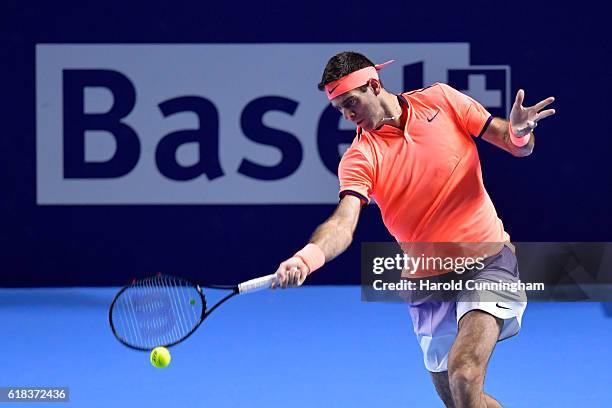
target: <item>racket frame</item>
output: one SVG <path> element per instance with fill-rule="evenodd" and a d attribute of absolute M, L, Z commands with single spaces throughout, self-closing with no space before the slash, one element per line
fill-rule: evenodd
<path fill-rule="evenodd" d="M 114 297 L 109 310 L 109 323 L 114 336 L 120 342 L 125 346 L 134 350 L 143 351 L 150 351 L 156 347 L 162 347 L 169 348 L 178 344 L 190 337 L 199 327 L 207 316 L 217 307 L 223 302 L 227 300 L 235 294 L 236 294 L 236 290 L 234 289 L 233 293 L 227 296 L 212 307 L 210 311 L 207 311 L 207 305 L 206 298 L 200 286 L 188 279 L 181 277 L 177 277 L 169 275 L 157 275 L 153 277 L 149 277 L 133 281 L 129 284 L 124 286 Z M 119 298 L 129 289 L 135 287 L 135 285 L 148 279 L 157 278 L 157 277 L 161 278 L 166 277 L 178 279 L 194 288 L 200 297 L 202 307 L 200 313 L 200 318 L 197 324 L 183 337 L 169 344 L 160 344 L 153 347 L 140 347 L 127 342 L 119 335 L 113 322 L 113 310 Z"/>

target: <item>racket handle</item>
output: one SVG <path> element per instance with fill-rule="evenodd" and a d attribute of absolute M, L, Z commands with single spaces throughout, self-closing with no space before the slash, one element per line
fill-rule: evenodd
<path fill-rule="evenodd" d="M 276 274 L 271 274 L 269 275 L 249 280 L 239 284 L 238 287 L 238 293 L 241 294 L 257 291 L 270 288 L 272 284 L 276 279 Z"/>

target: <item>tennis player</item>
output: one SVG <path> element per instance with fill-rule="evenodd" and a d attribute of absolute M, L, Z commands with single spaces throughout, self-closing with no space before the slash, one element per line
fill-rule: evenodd
<path fill-rule="evenodd" d="M 494 117 L 477 101 L 445 84 L 437 83 L 425 88 L 396 95 L 389 92 L 382 85 L 378 72 L 388 63 L 376 65 L 363 55 L 353 52 L 342 52 L 332 57 L 325 67 L 319 87 L 326 94 L 332 105 L 357 126 L 355 138 L 339 164 L 340 202 L 331 217 L 318 227 L 305 247 L 278 266 L 276 287 L 294 287 L 302 285 L 308 275 L 339 255 L 350 245 L 362 206 L 375 198 L 387 228 L 398 242 L 428 242 L 509 243 L 509 238 L 484 187 L 478 154 L 473 138 L 479 137 L 517 157 L 530 156 L 534 147 L 534 130 L 541 120 L 555 114 L 553 109 L 542 110 L 555 100 L 550 97 L 530 107 L 523 106 L 524 90 L 518 91 L 508 120 Z M 485 372 L 496 342 L 517 334 L 526 304 L 524 292 L 502 302 L 486 302 L 471 297 L 472 293 L 460 292 L 454 301 L 429 301 L 409 305 L 414 329 L 437 392 L 447 407 L 501 407 L 500 403 L 484 392 Z M 474 278 L 514 282 L 518 280 L 517 260 L 509 245 L 501 245 L 499 252 L 487 258 Z"/>

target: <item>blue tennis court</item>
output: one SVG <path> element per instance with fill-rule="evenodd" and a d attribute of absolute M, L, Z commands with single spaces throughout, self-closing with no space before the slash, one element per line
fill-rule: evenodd
<path fill-rule="evenodd" d="M 156 369 L 148 362 L 148 353 L 132 351 L 115 340 L 108 326 L 108 308 L 117 288 L 0 289 L 0 317 L 3 323 L 2 347 L 4 354 L 0 383 L 4 386 L 67 386 L 70 390 L 70 403 L 5 403 L 1 406 L 145 407 L 313 407 L 378 407 L 383 406 L 442 407 L 423 365 L 421 352 L 415 339 L 406 306 L 400 303 L 366 303 L 361 301 L 358 286 L 306 286 L 298 289 L 258 292 L 233 299 L 212 315 L 191 338 L 171 349 L 172 363 L 165 369 Z M 484 388 L 508 407 L 608 407 L 612 405 L 612 394 L 609 390 L 612 334 L 612 325 L 600 303 L 541 303 L 531 302 L 525 314 L 522 331 L 517 337 L 497 344 Z M 222 291 L 207 290 L 213 303 L 222 295 Z"/>

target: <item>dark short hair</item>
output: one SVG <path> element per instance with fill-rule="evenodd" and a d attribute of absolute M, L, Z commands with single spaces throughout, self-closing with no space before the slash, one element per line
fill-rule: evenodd
<path fill-rule="evenodd" d="M 353 72 L 369 66 L 374 66 L 375 64 L 364 55 L 356 52 L 346 51 L 337 54 L 330 58 L 323 72 L 321 81 L 318 85 L 319 90 L 324 91 L 326 85 Z"/>

